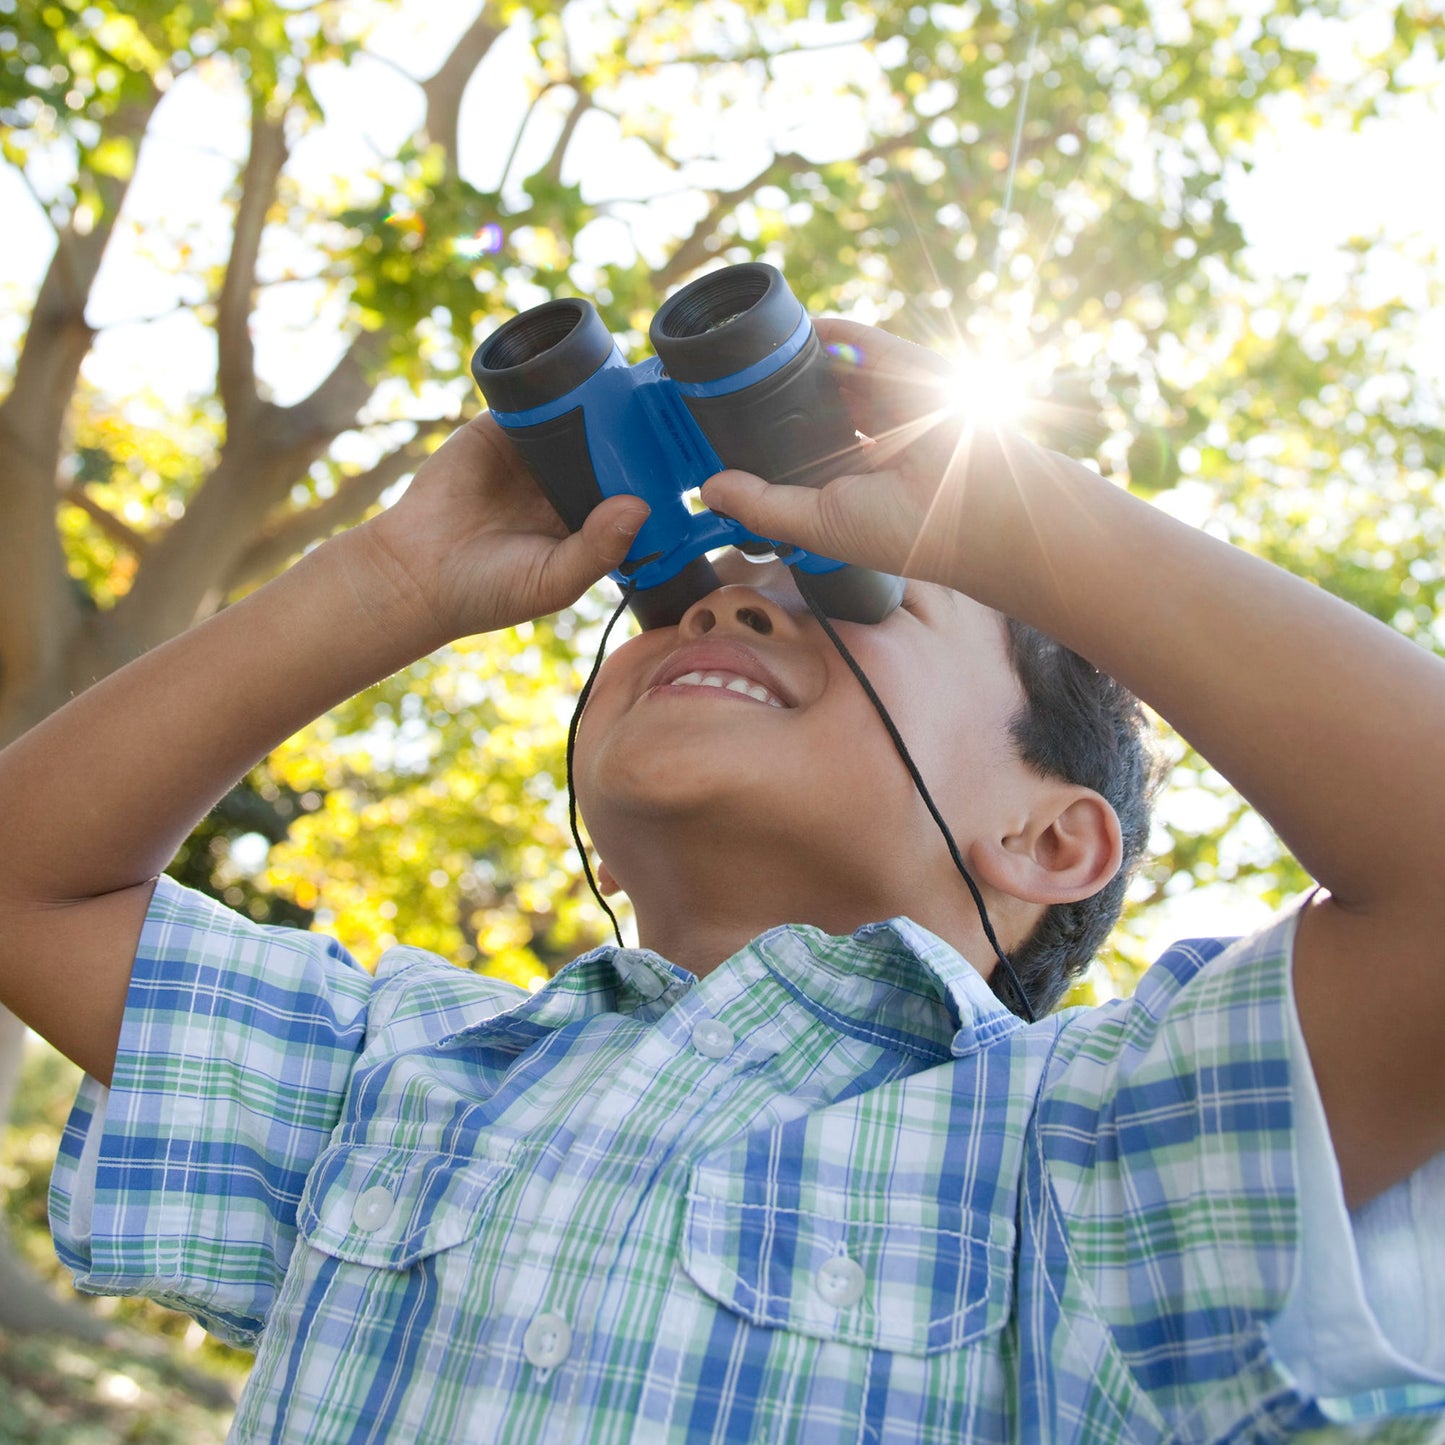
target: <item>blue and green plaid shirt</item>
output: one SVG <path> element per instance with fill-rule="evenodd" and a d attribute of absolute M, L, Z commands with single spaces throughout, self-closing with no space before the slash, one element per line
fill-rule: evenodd
<path fill-rule="evenodd" d="M 1171 949 L 1127 1001 L 1022 1025 L 956 951 L 905 919 L 835 938 L 798 926 L 770 931 L 701 981 L 650 952 L 606 948 L 580 958 L 534 995 L 407 948 L 390 949 L 373 979 L 322 936 L 257 926 L 163 879 L 143 931 L 111 1091 L 85 1083 L 54 1176 L 53 1219 L 59 1249 L 84 1290 L 149 1294 L 260 1352 L 235 1424 L 235 1439 L 304 1442 L 853 1442 L 1271 1440 L 1292 1430 L 1445 1406 L 1445 1390 L 1420 1383 L 1314 1399 L 1275 1353 L 1268 1328 L 1292 1289 L 1299 1231 L 1291 1092 L 1290 919 L 1246 943 Z"/>

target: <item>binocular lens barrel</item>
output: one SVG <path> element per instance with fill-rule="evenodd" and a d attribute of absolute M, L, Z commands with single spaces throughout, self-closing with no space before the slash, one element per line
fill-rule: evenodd
<path fill-rule="evenodd" d="M 670 377 L 685 384 L 719 383 L 764 361 L 791 339 L 804 319 L 804 310 L 779 272 L 763 263 L 743 263 L 701 277 L 670 297 L 655 315 L 649 331 L 653 346 Z"/>
<path fill-rule="evenodd" d="M 684 490 L 704 479 L 693 470 L 720 461 L 783 484 L 817 486 L 861 464 L 853 424 L 807 313 L 776 268 L 752 261 L 701 276 L 665 301 L 654 315 L 649 334 L 658 360 L 628 369 L 594 305 L 577 297 L 553 300 L 513 318 L 481 344 L 471 368 L 481 391 L 566 525 L 575 532 L 604 497 L 603 485 L 646 483 L 649 501 L 669 504 L 679 515 L 649 537 L 656 551 L 637 567 L 668 555 L 665 549 L 689 541 L 686 509 L 677 505 Z M 877 622 L 897 605 L 902 581 L 849 566 L 822 574 L 799 573 L 799 584 L 833 617 L 860 622 Z M 697 556 L 672 575 L 640 587 L 631 604 L 644 628 L 675 624 L 691 604 L 719 585 L 706 556 Z M 663 387 L 647 406 L 632 399 L 646 387 Z M 605 367 L 610 379 L 584 392 L 579 390 Z"/>

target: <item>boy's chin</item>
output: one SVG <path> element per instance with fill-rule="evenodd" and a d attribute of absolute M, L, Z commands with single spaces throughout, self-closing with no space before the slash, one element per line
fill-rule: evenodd
<path fill-rule="evenodd" d="M 661 826 L 671 823 L 681 827 L 692 821 L 701 827 L 722 828 L 735 821 L 743 826 L 769 811 L 769 789 L 763 779 L 726 772 L 713 765 L 688 774 L 672 775 L 665 769 L 644 770 L 620 776 L 596 778 L 580 801 L 586 817 L 614 816 L 625 821 L 621 826 L 634 827 L 640 823 Z M 589 821 L 589 828 L 597 837 L 597 831 Z"/>
<path fill-rule="evenodd" d="M 766 808 L 779 792 L 797 792 L 806 763 L 796 758 L 791 767 L 779 751 L 760 746 L 757 738 L 726 729 L 703 732 L 628 728 L 613 734 L 597 753 L 579 759 L 578 775 L 588 793 L 623 812 L 690 811 L 714 807 L 726 810 L 731 805 Z"/>

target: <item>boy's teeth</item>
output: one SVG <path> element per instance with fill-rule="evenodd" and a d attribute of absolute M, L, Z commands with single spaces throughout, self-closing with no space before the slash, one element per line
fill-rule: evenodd
<path fill-rule="evenodd" d="M 754 699 L 774 707 L 783 707 L 782 703 L 765 688 L 742 677 L 692 671 L 673 679 L 673 685 L 711 686 L 744 694 Z"/>

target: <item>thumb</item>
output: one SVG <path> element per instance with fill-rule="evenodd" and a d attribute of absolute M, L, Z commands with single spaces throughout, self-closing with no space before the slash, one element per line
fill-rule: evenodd
<path fill-rule="evenodd" d="M 544 589 L 552 596 L 565 597 L 556 606 L 566 606 L 623 561 L 637 533 L 650 514 L 650 507 L 642 499 L 631 496 L 615 496 L 603 499 L 589 514 L 581 530 L 559 541 L 547 560 L 543 580 Z"/>

